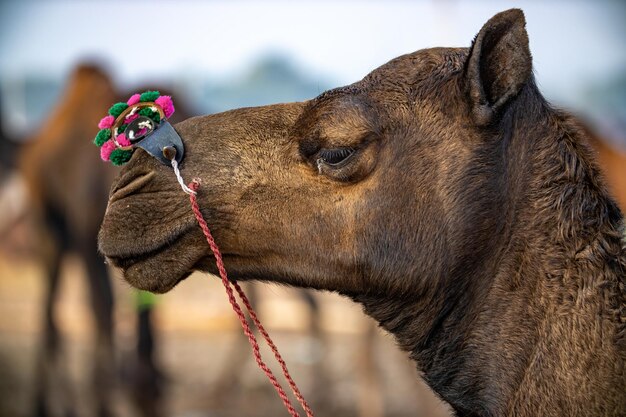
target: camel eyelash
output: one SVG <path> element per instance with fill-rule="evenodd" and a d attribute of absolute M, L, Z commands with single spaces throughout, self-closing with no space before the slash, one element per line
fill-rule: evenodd
<path fill-rule="evenodd" d="M 325 149 L 321 149 L 318 153 L 317 157 L 318 161 L 321 160 L 325 163 L 331 166 L 337 165 L 344 161 L 352 155 L 355 151 L 355 149 L 351 147 L 343 147 L 345 148 Z"/>

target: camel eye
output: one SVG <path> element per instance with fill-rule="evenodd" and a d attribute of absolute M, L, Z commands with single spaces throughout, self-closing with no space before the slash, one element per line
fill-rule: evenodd
<path fill-rule="evenodd" d="M 354 153 L 354 149 L 349 147 L 344 148 L 326 149 L 320 150 L 317 158 L 319 163 L 320 160 L 328 165 L 333 166 L 338 165 L 343 162 L 347 159 Z"/>

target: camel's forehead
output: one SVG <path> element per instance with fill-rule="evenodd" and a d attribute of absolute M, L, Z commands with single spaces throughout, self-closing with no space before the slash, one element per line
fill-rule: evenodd
<path fill-rule="evenodd" d="M 371 76 L 397 76 L 401 77 L 407 75 L 428 74 L 435 68 L 455 70 L 462 67 L 468 52 L 468 48 L 452 48 L 438 47 L 434 48 L 422 49 L 415 52 L 399 56 L 373 70 L 365 79 Z"/>
<path fill-rule="evenodd" d="M 407 98 L 409 93 L 415 93 L 420 89 L 431 91 L 443 80 L 461 71 L 465 62 L 468 52 L 468 48 L 431 48 L 421 50 L 395 58 L 370 72 L 361 80 L 350 85 L 328 90 L 309 102 L 309 109 L 324 107 L 336 107 L 336 103 L 351 102 L 350 98 L 357 98 L 370 103 L 381 103 L 402 101 Z"/>
<path fill-rule="evenodd" d="M 358 83 L 363 91 L 375 95 L 388 91 L 405 92 L 422 88 L 430 89 L 440 81 L 462 70 L 468 52 L 468 48 L 428 48 L 397 57 L 375 69 L 366 76 Z"/>

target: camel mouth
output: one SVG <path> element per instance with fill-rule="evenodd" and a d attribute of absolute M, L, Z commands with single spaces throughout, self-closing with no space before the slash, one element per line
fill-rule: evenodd
<path fill-rule="evenodd" d="M 125 270 L 135 265 L 145 261 L 156 256 L 163 251 L 166 247 L 162 246 L 157 249 L 141 253 L 137 253 L 132 255 L 122 256 L 115 256 L 113 255 L 109 256 L 105 255 L 106 259 L 114 266 L 119 268 Z"/>
<path fill-rule="evenodd" d="M 157 257 L 168 249 L 175 245 L 178 240 L 180 240 L 182 234 L 173 236 L 172 236 L 172 237 L 154 248 L 147 249 L 143 247 L 144 250 L 139 250 L 135 252 L 122 252 L 109 254 L 103 251 L 102 252 L 106 258 L 112 265 L 121 269 L 124 271 L 136 265 L 154 258 Z M 138 244 L 137 248 L 142 248 Z"/>
<path fill-rule="evenodd" d="M 156 231 L 153 229 L 148 229 L 151 233 L 146 232 L 135 234 L 135 238 L 131 240 L 126 239 L 124 235 L 120 236 L 113 234 L 107 232 L 107 228 L 103 227 L 101 229 L 98 241 L 98 248 L 101 254 L 110 259 L 121 264 L 129 264 L 136 260 L 144 259 L 148 257 L 152 254 L 156 254 L 160 252 L 164 249 L 172 246 L 186 234 L 195 227 L 191 219 L 175 226 L 171 226 L 166 236 L 159 235 L 163 229 Z M 122 224 L 122 227 L 127 224 Z"/>
<path fill-rule="evenodd" d="M 165 293 L 173 288 L 191 274 L 198 259 L 196 255 L 184 251 L 193 239 L 192 234 L 180 234 L 175 238 L 152 250 L 135 253 L 131 255 L 127 254 L 121 256 L 117 255 L 105 255 L 107 260 L 114 266 L 120 269 L 125 280 L 135 288 L 158 293 Z"/>

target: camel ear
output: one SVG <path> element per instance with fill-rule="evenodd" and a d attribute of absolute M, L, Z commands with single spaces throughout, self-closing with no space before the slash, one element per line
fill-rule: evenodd
<path fill-rule="evenodd" d="M 476 124 L 482 126 L 491 123 L 506 103 L 517 94 L 530 77 L 532 72 L 532 60 L 529 48 L 528 35 L 525 28 L 525 18 L 523 12 L 518 9 L 511 9 L 495 15 L 485 24 L 476 37 L 471 47 L 466 65 L 466 82 L 473 118 Z"/>

